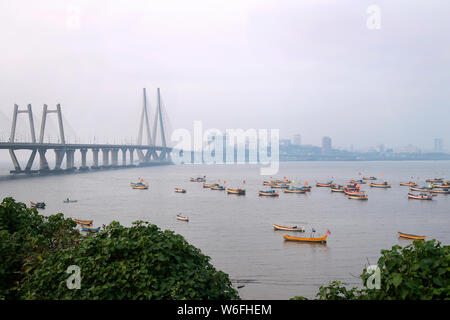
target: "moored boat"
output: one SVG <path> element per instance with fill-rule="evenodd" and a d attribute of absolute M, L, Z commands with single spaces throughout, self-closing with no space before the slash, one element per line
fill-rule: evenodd
<path fill-rule="evenodd" d="M 87 220 L 73 219 L 77 224 L 84 225 L 92 225 L 93 221 L 94 220 Z"/>
<path fill-rule="evenodd" d="M 244 189 L 239 188 L 235 189 L 228 188 L 226 189 L 227 193 L 227 194 L 231 194 L 244 195 L 246 194 L 246 190 Z"/>
<path fill-rule="evenodd" d="M 383 188 L 391 188 L 392 185 L 387 183 L 388 182 L 378 183 L 372 183 L 371 181 L 370 186 L 370 187 Z"/>
<path fill-rule="evenodd" d="M 423 192 L 432 191 L 432 188 L 426 187 L 410 187 L 410 191 L 416 191 Z"/>
<path fill-rule="evenodd" d="M 75 203 L 79 201 L 77 200 L 73 200 L 67 199 L 62 201 L 64 202 L 62 203 Z"/>
<path fill-rule="evenodd" d="M 406 186 L 415 187 L 419 184 L 417 184 L 411 181 L 409 182 L 400 182 L 400 186 Z"/>
<path fill-rule="evenodd" d="M 258 190 L 259 197 L 260 196 L 267 196 L 274 197 L 279 196 L 279 192 L 278 191 L 270 190 L 267 191 L 263 190 Z"/>
<path fill-rule="evenodd" d="M 133 189 L 148 189 L 149 186 L 148 185 L 141 182 L 139 182 L 133 185 L 132 186 Z"/>
<path fill-rule="evenodd" d="M 45 208 L 46 204 L 43 202 L 34 202 L 30 201 L 30 206 L 34 208 L 43 209 Z"/>
<path fill-rule="evenodd" d="M 306 193 L 306 190 L 300 188 L 294 187 L 291 187 L 283 189 L 284 193 Z"/>
<path fill-rule="evenodd" d="M 417 195 L 417 194 L 408 193 L 408 197 L 409 199 L 426 200 L 431 200 L 433 199 L 433 195 L 429 194 L 423 193 Z"/>
<path fill-rule="evenodd" d="M 81 227 L 83 231 L 94 232 L 98 232 L 100 229 L 100 227 L 95 228 L 87 225 L 83 225 L 82 223 Z"/>
<path fill-rule="evenodd" d="M 349 182 L 349 183 L 354 184 L 358 183 L 359 184 L 366 184 L 366 181 L 365 181 L 361 179 L 359 180 L 351 179 Z"/>
<path fill-rule="evenodd" d="M 177 214 L 177 219 L 181 221 L 185 221 L 188 222 L 189 220 L 189 218 L 181 215 L 179 214 Z"/>
<path fill-rule="evenodd" d="M 316 187 L 331 187 L 332 183 L 332 181 L 325 183 L 316 182 Z"/>
<path fill-rule="evenodd" d="M 347 194 L 347 195 L 349 199 L 362 200 L 368 200 L 368 195 L 363 191 L 359 191 L 361 192 L 355 192 Z"/>
<path fill-rule="evenodd" d="M 182 188 L 176 188 L 174 189 L 175 193 L 186 193 L 186 190 Z"/>
<path fill-rule="evenodd" d="M 426 236 L 421 236 L 417 235 L 407 234 L 402 232 L 398 232 L 399 237 L 406 238 L 406 239 L 419 240 L 425 240 Z"/>
<path fill-rule="evenodd" d="M 432 184 L 432 188 L 443 189 L 445 189 L 450 188 L 450 183 L 448 182 L 444 182 L 446 183 L 438 184 Z"/>
<path fill-rule="evenodd" d="M 377 180 L 377 178 L 372 176 L 368 177 L 363 177 L 362 180 Z"/>
<path fill-rule="evenodd" d="M 330 188 L 331 190 L 331 192 L 337 192 L 344 193 L 344 187 L 341 185 L 332 184 Z"/>
<path fill-rule="evenodd" d="M 212 187 L 209 189 L 214 190 L 218 190 L 222 191 L 225 190 L 225 187 L 217 184 L 217 185 L 210 186 Z"/>
<path fill-rule="evenodd" d="M 448 189 L 434 189 L 430 191 L 433 194 L 450 194 L 450 188 Z"/>
<path fill-rule="evenodd" d="M 442 178 L 436 178 L 432 179 L 430 178 L 425 180 L 426 182 L 435 183 L 442 183 L 444 179 Z"/>
<path fill-rule="evenodd" d="M 214 186 L 215 186 L 219 185 L 217 183 L 215 184 L 211 184 L 203 183 L 203 188 L 210 188 Z"/>
<path fill-rule="evenodd" d="M 295 237 L 284 234 L 283 235 L 284 239 L 288 241 L 308 242 L 317 243 L 326 243 L 326 240 L 328 235 L 326 233 L 324 236 L 320 237 Z"/>
<path fill-rule="evenodd" d="M 285 188 L 289 188 L 289 185 L 283 183 L 281 184 L 273 184 L 272 183 L 271 188 L 279 188 L 283 189 Z"/>
<path fill-rule="evenodd" d="M 304 226 L 293 226 L 293 227 L 277 225 L 278 224 L 273 224 L 274 230 L 291 231 L 301 232 L 305 232 L 305 230 Z"/>
<path fill-rule="evenodd" d="M 268 185 L 269 186 L 276 183 L 273 182 L 275 181 L 263 181 L 263 185 Z"/>

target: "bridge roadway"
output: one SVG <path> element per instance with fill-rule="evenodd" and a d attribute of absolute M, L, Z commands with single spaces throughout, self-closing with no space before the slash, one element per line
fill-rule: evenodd
<path fill-rule="evenodd" d="M 0 142 L 0 149 L 5 149 L 9 150 L 15 169 L 9 172 L 16 174 L 23 173 L 28 174 L 37 173 L 44 174 L 68 172 L 77 170 L 84 171 L 91 169 L 104 169 L 115 168 L 134 167 L 134 152 L 136 151 L 139 161 L 139 166 L 145 166 L 167 164 L 171 164 L 170 155 L 172 148 L 167 147 L 143 145 L 105 144 L 72 144 L 50 143 L 14 142 Z M 32 152 L 25 168 L 22 169 L 14 152 L 16 150 L 31 150 Z M 51 169 L 45 155 L 48 150 L 54 150 L 55 154 L 56 163 L 53 169 Z M 74 155 L 76 150 L 79 150 L 81 154 L 81 165 L 79 168 L 75 167 Z M 34 159 L 39 152 L 40 162 L 39 170 L 32 170 Z M 91 167 L 87 166 L 87 153 L 90 149 L 93 154 L 93 162 Z M 118 159 L 119 151 L 122 151 L 122 162 L 120 165 Z M 102 151 L 102 164 L 99 163 L 99 152 Z M 66 157 L 66 165 L 63 170 L 62 165 L 64 156 Z M 127 151 L 129 154 L 129 161 L 127 165 Z"/>

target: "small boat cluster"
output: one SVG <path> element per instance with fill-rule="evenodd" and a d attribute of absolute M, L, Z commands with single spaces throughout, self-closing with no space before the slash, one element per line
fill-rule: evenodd
<path fill-rule="evenodd" d="M 100 227 L 94 227 L 92 226 L 93 220 L 87 220 L 73 219 L 76 223 L 80 225 L 82 230 L 88 232 L 96 232 L 100 231 Z"/>

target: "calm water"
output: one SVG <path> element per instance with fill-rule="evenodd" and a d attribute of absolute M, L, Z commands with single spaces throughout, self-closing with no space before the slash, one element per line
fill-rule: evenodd
<path fill-rule="evenodd" d="M 348 200 L 343 194 L 331 193 L 329 189 L 313 187 L 312 192 L 305 194 L 280 194 L 279 198 L 258 197 L 257 190 L 268 177 L 259 176 L 259 167 L 250 165 L 207 166 L 209 165 L 152 167 L 81 174 L 0 181 L 0 197 L 11 196 L 22 202 L 43 201 L 48 205 L 43 214 L 62 212 L 67 216 L 83 219 L 94 219 L 94 225 L 108 224 L 112 219 L 129 226 L 134 220 L 148 220 L 163 229 L 174 230 L 211 257 L 216 268 L 229 274 L 235 285 L 246 284 L 238 291 L 244 299 L 287 299 L 298 294 L 313 298 L 320 286 L 336 279 L 355 286 L 361 285 L 358 277 L 367 263 L 375 264 L 382 250 L 397 244 L 406 245 L 411 241 L 398 239 L 397 231 L 416 234 L 423 234 L 449 245 L 450 195 L 439 195 L 432 201 L 407 200 L 408 187 L 400 187 L 398 182 L 409 180 L 411 176 L 422 185 L 426 177 L 450 177 L 450 161 L 426 161 L 422 162 L 302 162 L 281 164 L 278 178 L 286 177 L 302 183 L 306 180 L 311 184 L 333 177 L 336 182 L 343 183 L 352 178 L 358 178 L 358 173 L 383 178 L 393 184 L 391 189 L 373 189 L 363 184 L 369 195 L 369 201 Z M 284 225 L 305 225 L 308 236 L 312 227 L 321 233 L 331 230 L 327 245 L 284 242 L 281 231 L 273 231 L 272 223 Z M 226 186 L 239 186 L 246 179 L 247 196 L 242 197 L 202 188 L 202 184 L 189 182 L 190 177 L 207 175 L 208 182 L 226 181 Z M 141 176 L 150 186 L 149 190 L 132 190 L 128 184 Z M 190 217 L 189 223 L 176 220 L 176 213 L 182 213 Z M 173 193 L 173 187 L 185 187 L 187 194 Z M 67 197 L 80 201 L 73 204 L 62 203 Z"/>

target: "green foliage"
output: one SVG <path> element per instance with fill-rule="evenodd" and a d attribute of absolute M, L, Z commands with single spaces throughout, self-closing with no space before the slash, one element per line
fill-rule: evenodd
<path fill-rule="evenodd" d="M 155 225 L 140 221 L 129 228 L 123 227 L 117 222 L 111 223 L 105 230 L 95 235 L 90 235 L 80 242 L 78 248 L 71 247 L 45 257 L 44 261 L 30 277 L 21 289 L 27 298 L 32 299 L 194 299 L 239 299 L 238 295 L 226 274 L 216 270 L 209 262 L 210 258 L 202 254 L 200 250 L 190 244 L 180 235 L 175 234 L 171 231 L 162 231 Z M 81 269 L 81 289 L 69 290 L 66 285 L 67 274 L 66 270 L 69 265 L 78 265 Z"/>
<path fill-rule="evenodd" d="M 333 281 L 327 286 L 320 287 L 317 297 L 320 299 L 337 300 L 345 299 L 350 300 L 358 299 L 361 300 L 405 300 L 403 299 L 413 300 L 426 299 L 442 300 L 450 298 L 450 246 L 442 246 L 438 241 L 434 240 L 424 241 L 416 240 L 411 244 L 403 248 L 397 245 L 393 246 L 391 250 L 382 250 L 378 263 L 381 273 L 381 278 L 380 289 L 369 289 L 365 288 L 361 289 L 353 288 L 349 290 L 340 281 Z M 365 268 L 361 275 L 364 285 L 371 275 Z M 296 297 L 293 299 L 299 299 L 303 297 Z"/>
<path fill-rule="evenodd" d="M 210 258 L 202 254 L 200 250 L 189 244 L 182 236 L 169 231 L 161 231 L 157 226 L 141 221 L 136 222 L 129 228 L 122 226 L 117 222 L 111 223 L 105 230 L 95 234 L 81 235 L 76 228 L 76 223 L 71 219 L 64 219 L 62 214 L 43 216 L 34 209 L 26 208 L 25 204 L 16 202 L 11 198 L 5 198 L 0 206 L 0 299 L 239 299 L 237 291 L 233 288 L 227 274 L 215 269 L 210 263 Z M 66 271 L 70 265 L 78 265 L 81 270 L 81 289 L 68 289 L 66 282 L 70 275 Z"/>
<path fill-rule="evenodd" d="M 38 214 L 37 210 L 28 208 L 22 203 L 16 202 L 11 198 L 5 198 L 0 205 L 0 299 L 17 299 L 19 295 L 17 291 L 21 281 L 25 277 L 37 267 L 41 263 L 43 253 L 51 253 L 66 247 L 71 246 L 79 240 L 79 232 L 75 229 L 76 223 L 70 219 L 64 219 L 62 213 L 47 217 Z"/>

